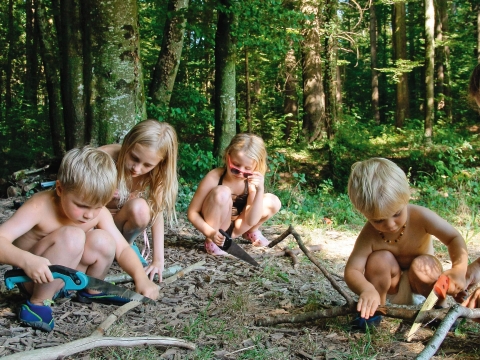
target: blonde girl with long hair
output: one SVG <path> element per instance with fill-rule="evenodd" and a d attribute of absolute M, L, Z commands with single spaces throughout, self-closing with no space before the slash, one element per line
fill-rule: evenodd
<path fill-rule="evenodd" d="M 146 232 L 147 227 L 151 226 L 153 249 L 152 261 L 144 269 L 152 281 L 157 273 L 161 282 L 164 268 L 164 229 L 165 219 L 170 226 L 176 221 L 175 204 L 178 191 L 177 166 L 178 143 L 175 130 L 170 124 L 150 119 L 136 124 L 125 137 L 122 144 L 110 144 L 99 148 L 108 153 L 116 163 L 118 174 L 118 188 L 113 198 L 107 205 L 113 216 L 116 226 L 131 245 L 139 234 L 144 234 L 146 248 L 149 249 L 149 244 Z"/>

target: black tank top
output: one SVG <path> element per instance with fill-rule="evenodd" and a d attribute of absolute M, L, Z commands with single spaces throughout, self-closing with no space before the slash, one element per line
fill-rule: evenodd
<path fill-rule="evenodd" d="M 232 198 L 233 202 L 232 207 L 232 217 L 240 215 L 246 205 L 248 196 L 248 182 L 249 181 L 245 180 L 245 186 L 244 193 L 240 195 L 232 194 Z M 220 178 L 218 185 L 222 185 L 224 177 L 226 173 L 226 169 Z"/>

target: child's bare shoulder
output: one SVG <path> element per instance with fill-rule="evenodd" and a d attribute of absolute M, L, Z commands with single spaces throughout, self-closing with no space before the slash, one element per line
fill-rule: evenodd
<path fill-rule="evenodd" d="M 120 151 L 121 147 L 121 145 L 119 144 L 107 144 L 109 145 L 104 145 L 98 148 L 99 149 L 105 152 L 111 156 L 114 160 L 118 159 L 118 155 Z"/>

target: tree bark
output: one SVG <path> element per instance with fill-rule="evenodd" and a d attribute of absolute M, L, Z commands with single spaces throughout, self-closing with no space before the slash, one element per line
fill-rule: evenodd
<path fill-rule="evenodd" d="M 303 30 L 304 40 L 302 44 L 302 65 L 303 87 L 303 112 L 304 110 L 302 130 L 307 142 L 312 142 L 320 137 L 324 128 L 325 116 L 325 96 L 322 80 L 320 35 L 319 31 L 320 27 L 319 6 L 318 1 L 314 0 L 303 0 L 301 6 L 301 11 L 309 17 L 313 16 L 313 20 L 306 20 L 303 26 Z"/>
<path fill-rule="evenodd" d="M 248 48 L 246 45 L 244 50 L 245 56 L 245 81 L 246 93 L 245 110 L 245 114 L 247 126 L 247 130 L 250 134 L 253 131 L 251 115 L 250 82 L 249 66 L 248 55 L 249 55 Z"/>
<path fill-rule="evenodd" d="M 324 127 L 326 131 L 328 139 L 333 139 L 333 134 L 334 122 L 337 116 L 336 95 L 336 72 L 337 68 L 336 63 L 337 56 L 336 51 L 336 35 L 334 32 L 335 27 L 336 8 L 337 2 L 332 0 L 325 0 L 325 17 L 323 22 L 329 30 L 325 36 L 324 55 L 325 64 L 323 78 L 325 98 L 325 106 Z"/>
<path fill-rule="evenodd" d="M 395 2 L 393 6 L 394 8 L 394 14 L 393 18 L 394 22 L 394 58 L 396 61 L 407 58 L 406 53 L 406 30 L 405 19 L 406 15 L 405 6 L 405 2 Z M 406 73 L 402 73 L 399 77 L 399 80 L 396 87 L 396 100 L 395 123 L 396 128 L 402 128 L 405 122 L 405 118 L 409 116 L 408 78 Z"/>
<path fill-rule="evenodd" d="M 90 0 L 89 24 L 91 45 L 89 49 L 92 62 L 91 70 L 93 75 L 91 83 L 85 84 L 87 87 L 91 86 L 91 96 L 89 100 L 91 119 L 88 119 L 90 128 L 86 130 L 86 141 L 96 145 L 119 142 L 138 121 L 146 118 L 145 98 L 143 84 L 142 67 L 139 55 L 139 36 L 137 6 L 136 0 L 114 0 L 107 2 L 99 0 Z"/>
<path fill-rule="evenodd" d="M 435 56 L 434 51 L 434 35 L 435 17 L 433 0 L 425 0 L 425 86 L 426 90 L 425 95 L 425 108 L 424 131 L 424 135 L 427 143 L 431 142 L 433 135 L 434 104 L 434 60 Z"/>
<path fill-rule="evenodd" d="M 32 0 L 27 0 L 25 3 L 26 21 L 25 34 L 25 44 L 26 46 L 25 51 L 26 55 L 24 91 L 24 99 L 22 103 L 22 108 L 26 118 L 32 119 L 36 119 L 37 115 L 37 90 L 39 82 L 38 59 L 38 27 L 34 24 L 36 24 L 34 16 L 34 5 Z"/>
<path fill-rule="evenodd" d="M 377 21 L 376 16 L 375 5 L 372 1 L 370 8 L 370 25 L 369 29 L 370 39 L 371 66 L 371 106 L 373 118 L 376 124 L 380 124 L 379 96 L 378 70 L 377 72 L 376 68 L 378 68 L 377 55 Z"/>
<path fill-rule="evenodd" d="M 86 123 L 86 101 L 84 71 L 84 59 L 88 59 L 88 55 L 84 51 L 84 43 L 85 39 L 84 26 L 86 19 L 82 14 L 82 6 L 85 7 L 85 3 L 82 5 L 81 1 L 75 0 L 60 0 L 59 5 L 60 15 L 57 21 L 58 37 L 62 64 L 60 72 L 61 76 L 63 113 L 64 115 L 65 139 L 67 150 L 84 145 L 87 142 L 85 125 Z"/>
<path fill-rule="evenodd" d="M 55 41 L 53 37 L 53 30 L 49 28 L 48 22 L 45 11 L 45 7 L 42 0 L 35 0 L 35 19 L 37 23 L 40 34 L 40 50 L 44 69 L 47 92 L 49 101 L 48 102 L 50 130 L 52 141 L 52 148 L 55 157 L 62 157 L 65 151 L 65 141 L 63 128 L 63 124 L 60 77 L 58 70 L 60 66 L 58 61 L 59 57 L 56 50 Z"/>
<path fill-rule="evenodd" d="M 168 106 L 170 101 L 181 57 L 184 40 L 184 36 L 186 23 L 186 11 L 189 5 L 189 0 L 169 0 L 168 9 L 168 17 L 165 24 L 161 49 L 154 71 L 150 86 L 149 95 L 156 106 L 163 107 Z"/>
<path fill-rule="evenodd" d="M 292 47 L 287 53 L 285 59 L 285 79 L 284 94 L 283 111 L 285 118 L 284 140 L 288 142 L 291 140 L 293 127 L 294 128 L 298 120 L 298 107 L 297 84 L 298 82 L 296 74 L 296 64 L 295 51 Z"/>
<path fill-rule="evenodd" d="M 230 142 L 230 141 L 236 133 L 236 73 L 235 69 L 236 57 L 236 39 L 233 32 L 236 20 L 233 10 L 233 0 L 219 0 L 222 8 L 218 9 L 218 16 L 217 29 L 215 39 L 215 67 L 216 71 L 215 76 L 215 124 L 214 155 L 220 165 L 223 152 Z"/>

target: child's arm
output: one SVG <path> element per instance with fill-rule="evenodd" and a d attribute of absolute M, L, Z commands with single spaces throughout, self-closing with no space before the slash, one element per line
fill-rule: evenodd
<path fill-rule="evenodd" d="M 123 270 L 133 278 L 137 292 L 154 300 L 158 298 L 159 294 L 158 286 L 151 281 L 146 274 L 138 257 L 133 249 L 131 248 L 126 240 L 117 228 L 109 211 L 104 207 L 98 217 L 99 219 L 97 226 L 97 228 L 107 231 L 114 238 L 116 246 L 115 257 L 118 263 Z"/>
<path fill-rule="evenodd" d="M 347 285 L 353 292 L 359 295 L 359 299 L 357 305 L 357 309 L 360 313 L 361 317 L 367 319 L 371 316 L 373 316 L 377 308 L 381 303 L 380 295 L 372 283 L 371 283 L 365 278 L 364 273 L 368 257 L 372 252 L 371 244 L 366 237 L 364 228 L 357 239 L 353 250 L 347 262 L 344 273 L 344 278 Z"/>
<path fill-rule="evenodd" d="M 145 271 L 149 277 L 153 282 L 155 274 L 158 274 L 159 282 L 162 282 L 162 274 L 164 270 L 164 223 L 163 212 L 158 214 L 158 215 L 156 220 L 151 229 L 152 233 L 153 247 L 153 258 L 152 262 Z"/>
<path fill-rule="evenodd" d="M 52 264 L 48 259 L 34 254 L 25 249 L 25 250 L 13 245 L 13 241 L 25 234 L 37 225 L 44 213 L 40 196 L 33 197 L 18 209 L 11 218 L 4 223 L 0 225 L 0 254 L 0 263 L 8 264 L 23 269 L 28 277 L 29 277 L 36 283 L 47 283 L 53 281 L 53 277 L 48 266 Z"/>
<path fill-rule="evenodd" d="M 218 179 L 214 175 L 215 170 L 208 173 L 200 183 L 192 199 L 187 212 L 188 219 L 194 226 L 199 231 L 208 238 L 213 240 L 218 245 L 222 245 L 224 241 L 224 236 L 217 230 L 211 227 L 204 219 L 201 213 L 202 207 L 205 200 L 210 191 L 218 184 Z"/>
<path fill-rule="evenodd" d="M 248 176 L 248 188 L 249 192 L 247 202 L 245 209 L 245 222 L 251 227 L 257 225 L 261 219 L 263 212 L 264 183 L 264 176 L 259 172 L 255 171 L 252 176 Z"/>
<path fill-rule="evenodd" d="M 444 272 L 450 279 L 450 285 L 447 293 L 454 296 L 465 289 L 466 284 L 465 279 L 468 263 L 468 257 L 466 245 L 464 240 L 460 233 L 451 225 L 437 214 L 429 209 L 422 208 L 423 212 L 424 222 L 427 233 L 428 233 L 436 237 L 447 246 L 452 264 L 452 268 Z"/>

